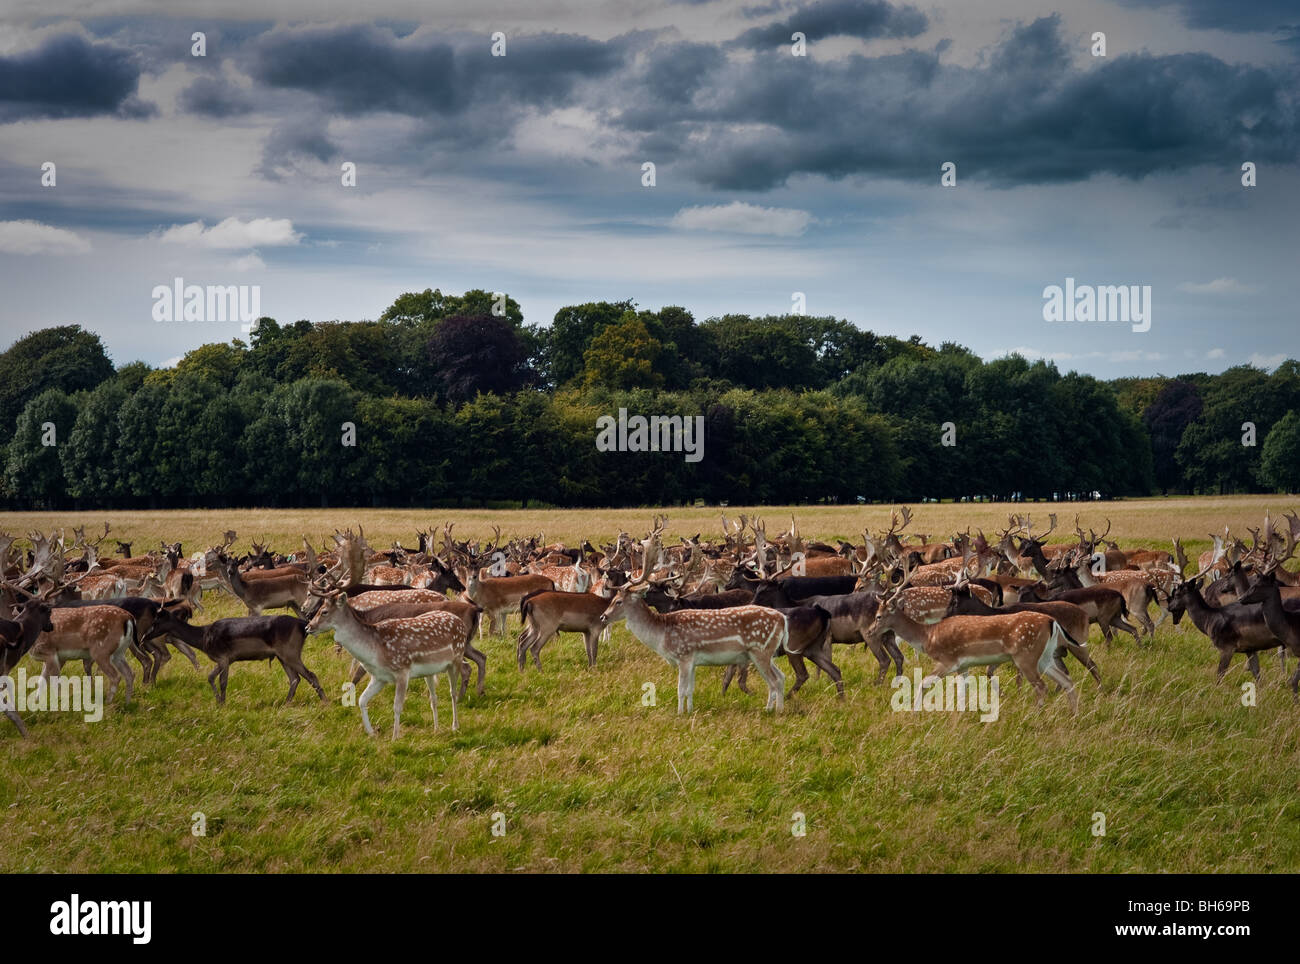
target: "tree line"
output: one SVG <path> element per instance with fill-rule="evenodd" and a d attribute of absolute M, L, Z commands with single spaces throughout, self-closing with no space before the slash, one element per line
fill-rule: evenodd
<path fill-rule="evenodd" d="M 3 454 L 3 500 L 15 508 L 223 506 L 668 505 L 695 501 L 771 504 L 994 497 L 1043 498 L 1300 490 L 1300 362 L 1287 361 L 1270 374 L 1244 365 L 1221 373 L 1104 381 L 1017 356 L 985 361 L 959 345 L 878 335 L 832 317 L 727 315 L 697 322 L 685 308 L 639 309 L 631 300 L 566 306 L 545 326 L 526 325 L 515 300 L 478 290 L 452 296 L 433 289 L 402 294 L 376 321 L 282 324 L 262 317 L 246 341 L 204 344 L 164 370 L 137 361 L 114 368 L 98 336 L 75 325 L 44 329 L 21 338 L 0 355 L 0 424 L 13 427 Z M 635 414 L 704 418 L 703 459 L 688 462 L 679 452 L 598 451 L 596 420 L 622 410 Z"/>

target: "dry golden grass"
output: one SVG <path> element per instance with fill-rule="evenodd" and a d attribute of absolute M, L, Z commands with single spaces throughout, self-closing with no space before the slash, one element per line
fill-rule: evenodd
<path fill-rule="evenodd" d="M 93 726 L 73 716 L 28 714 L 29 741 L 0 719 L 7 764 L 0 785 L 0 871 L 1014 871 L 1300 871 L 1300 707 L 1293 705 L 1274 657 L 1266 658 L 1256 707 L 1242 706 L 1245 667 L 1238 660 L 1221 687 L 1213 685 L 1215 652 L 1194 628 L 1164 624 L 1150 647 L 1092 641 L 1105 683 L 1082 678 L 1079 716 L 1057 695 L 1037 709 L 1028 689 L 1005 682 L 999 721 L 981 725 L 972 713 L 893 713 L 887 687 L 873 685 L 874 661 L 859 649 L 835 648 L 848 691 L 841 702 L 824 678 L 810 681 L 779 718 L 764 714 L 761 681 L 752 696 L 719 693 L 719 671 L 701 671 L 693 716 L 675 716 L 675 672 L 620 628 L 589 672 L 577 637 L 565 635 L 544 649 L 542 672 L 515 670 L 513 637 L 487 640 L 488 693 L 463 705 L 459 732 L 439 731 L 419 690 L 407 698 L 401 742 L 391 742 L 391 688 L 370 706 L 380 739 L 365 738 L 356 709 L 339 704 L 348 665 L 326 637 L 310 640 L 304 655 L 334 701 L 323 707 L 304 685 L 292 707 L 280 705 L 287 684 L 279 667 L 245 662 L 232 668 L 227 706 L 217 707 L 203 677 L 178 658 L 128 707 L 115 707 Z M 290 550 L 304 531 L 315 537 L 360 521 L 374 545 L 413 540 L 414 528 L 452 519 L 463 536 L 544 531 L 549 539 L 608 538 L 621 528 L 644 533 L 652 511 L 432 512 L 330 511 L 114 513 L 114 531 L 144 549 L 164 538 L 198 549 L 228 528 Z M 1173 534 L 1201 540 L 1228 522 L 1238 531 L 1292 505 L 1286 498 L 1150 500 L 1079 507 L 1084 527 L 1102 528 L 1108 514 L 1122 543 L 1164 545 Z M 1002 526 L 1009 508 L 1043 518 L 1053 508 L 1071 525 L 1075 506 L 916 506 L 914 529 L 938 534 L 957 528 Z M 849 537 L 886 524 L 888 506 L 795 509 L 805 536 Z M 0 529 L 103 524 L 104 513 L 7 515 Z M 669 509 L 671 535 L 718 532 L 718 509 Z M 207 619 L 243 613 L 230 599 L 209 594 Z M 767 508 L 769 534 L 788 524 L 789 509 Z M 208 836 L 190 835 L 195 811 L 207 816 Z M 794 812 L 806 814 L 807 836 L 791 834 Z M 492 836 L 493 813 L 506 815 L 506 836 Z M 1106 814 L 1106 836 L 1090 833 L 1096 812 Z M 657 706 L 641 704 L 646 682 L 657 687 Z"/>

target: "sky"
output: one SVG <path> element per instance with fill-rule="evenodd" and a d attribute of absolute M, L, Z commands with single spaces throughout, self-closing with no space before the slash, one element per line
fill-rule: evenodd
<path fill-rule="evenodd" d="M 1218 370 L 1247 363 L 1269 368 L 1300 353 L 1296 291 L 1300 254 L 1300 5 L 1293 0 L 1106 0 L 891 3 L 884 0 L 656 0 L 396 3 L 264 2 L 193 3 L 5 0 L 0 26 L 0 348 L 35 328 L 76 323 L 99 333 L 115 363 L 167 364 L 202 343 L 245 337 L 238 320 L 154 320 L 158 286 L 258 285 L 262 312 L 282 322 L 374 319 L 404 290 L 502 290 L 521 303 L 526 323 L 547 324 L 561 305 L 632 298 L 643 309 L 682 304 L 700 320 L 727 313 L 786 314 L 800 292 L 809 314 L 838 316 L 879 333 L 961 343 L 987 359 L 1014 352 L 1101 377 Z M 1045 289 L 1074 285 L 1150 287 L 1150 323 L 1044 320 Z M 1244 163 L 1254 164 L 1255 186 L 1242 185 Z M 355 165 L 355 186 L 344 185 L 343 165 Z M 194 56 L 194 32 L 204 34 L 204 56 Z"/>

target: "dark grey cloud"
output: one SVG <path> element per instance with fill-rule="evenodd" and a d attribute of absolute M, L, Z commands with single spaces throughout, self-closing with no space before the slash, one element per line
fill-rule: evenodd
<path fill-rule="evenodd" d="M 811 41 L 834 36 L 845 36 L 867 39 L 886 37 L 917 37 L 928 28 L 928 18 L 916 8 L 910 5 L 896 6 L 883 0 L 820 0 L 800 7 L 776 22 L 746 31 L 736 41 L 742 46 L 757 48 L 790 43 L 793 32 L 801 32 Z"/>
<path fill-rule="evenodd" d="M 1236 168 L 1242 158 L 1295 163 L 1300 137 L 1290 92 L 1296 88 L 1297 71 L 1228 64 L 1208 54 L 1132 55 L 1075 65 L 1056 16 L 1016 27 L 977 69 L 944 65 L 938 49 L 875 57 L 852 56 L 828 62 L 773 55 L 756 67 L 729 63 L 693 79 L 694 88 L 710 92 L 683 104 L 631 94 L 617 121 L 681 165 L 693 179 L 711 188 L 759 191 L 773 188 L 802 173 L 840 179 L 851 174 L 930 179 L 943 161 L 955 161 L 960 174 L 1004 185 L 1077 181 L 1103 172 L 1130 178 L 1217 163 Z"/>
<path fill-rule="evenodd" d="M 1300 22 L 1300 4 L 1293 0 L 1208 0 L 1119 0 L 1125 6 L 1155 8 L 1172 7 L 1177 9 L 1183 22 L 1191 28 L 1243 32 L 1269 31 L 1283 26 L 1293 26 Z"/>
<path fill-rule="evenodd" d="M 580 81 L 608 75 L 624 64 L 626 44 L 620 39 L 604 43 L 577 35 L 545 34 L 507 38 L 507 56 L 491 57 L 489 36 L 458 36 L 454 40 L 401 38 L 366 25 L 278 31 L 255 43 L 248 69 L 251 76 L 268 87 L 304 91 L 320 97 L 327 111 L 344 115 L 389 111 L 416 117 L 457 115 L 489 105 L 503 110 L 563 104 Z"/>
<path fill-rule="evenodd" d="M 187 112 L 214 118 L 224 118 L 247 113 L 253 109 L 253 102 L 248 93 L 222 77 L 214 75 L 206 75 L 198 78 L 181 92 L 178 99 L 178 107 Z"/>
<path fill-rule="evenodd" d="M 114 115 L 131 118 L 149 116 L 155 108 L 139 100 L 136 95 L 140 73 L 135 53 L 109 43 L 92 43 L 77 34 L 62 34 L 53 37 L 34 50 L 0 58 L 0 122 L 41 118 L 58 118 Z"/>

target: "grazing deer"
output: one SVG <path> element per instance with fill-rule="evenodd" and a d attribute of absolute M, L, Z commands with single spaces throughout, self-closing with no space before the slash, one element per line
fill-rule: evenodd
<path fill-rule="evenodd" d="M 0 688 L 8 692 L 5 714 L 16 726 L 21 736 L 27 737 L 27 730 L 16 710 L 14 686 L 9 674 L 21 659 L 32 647 L 43 632 L 54 632 L 54 626 L 50 618 L 51 608 L 43 599 L 32 599 L 22 605 L 14 619 L 0 619 Z"/>
<path fill-rule="evenodd" d="M 53 629 L 41 633 L 31 651 L 32 658 L 43 664 L 42 679 L 59 674 L 63 663 L 72 659 L 89 659 L 99 666 L 109 684 L 107 701 L 113 703 L 119 682 L 124 679 L 126 686 L 125 700 L 129 703 L 133 697 L 134 674 L 124 656 L 135 638 L 135 623 L 130 613 L 116 606 L 106 605 L 93 605 L 88 607 L 52 610 L 50 617 Z"/>
<path fill-rule="evenodd" d="M 624 618 L 628 627 L 640 641 L 678 669 L 678 713 L 692 711 L 696 665 L 724 665 L 753 663 L 768 685 L 767 709 L 784 710 L 784 675 L 774 662 L 777 650 L 787 642 L 789 635 L 787 617 L 778 611 L 760 606 L 745 606 L 715 610 L 682 610 L 660 615 L 647 605 L 637 583 L 617 591 L 599 622 L 602 628 Z M 644 571 L 640 583 L 646 579 Z"/>
<path fill-rule="evenodd" d="M 224 704 L 230 664 L 234 662 L 271 659 L 279 661 L 289 680 L 287 703 L 293 700 L 300 677 L 306 679 L 324 703 L 327 699 L 316 676 L 303 663 L 301 654 L 305 639 L 306 621 L 288 615 L 224 618 L 204 626 L 193 626 L 188 621 L 188 607 L 181 603 L 173 608 L 163 607 L 157 614 L 147 638 L 170 635 L 203 652 L 215 663 L 214 668 L 207 678 L 219 704 Z"/>
<path fill-rule="evenodd" d="M 936 663 L 935 672 L 929 679 L 976 667 L 1012 662 L 1034 688 L 1040 705 L 1048 692 L 1042 676 L 1052 679 L 1067 693 L 1073 711 L 1077 712 L 1078 697 L 1072 680 L 1057 664 L 1054 657 L 1058 647 L 1065 646 L 1083 662 L 1087 654 L 1074 639 L 1070 638 L 1052 617 L 1036 611 L 992 616 L 954 616 L 932 624 L 922 624 L 908 617 L 903 594 L 896 592 L 883 599 L 871 632 L 876 635 L 890 629 L 931 658 Z"/>
<path fill-rule="evenodd" d="M 400 736 L 400 718 L 409 682 L 413 678 L 426 678 L 436 731 L 438 724 L 435 678 L 445 671 L 449 683 L 452 712 L 452 730 L 458 729 L 457 697 L 467 634 L 463 622 L 451 612 L 434 611 L 413 618 L 391 619 L 372 625 L 363 621 L 351 607 L 347 596 L 338 588 L 323 595 L 323 602 L 306 629 L 313 634 L 332 628 L 337 639 L 365 668 L 372 678 L 358 701 L 366 734 L 375 736 L 367 711 L 370 700 L 388 683 L 395 684 L 393 740 Z"/>

